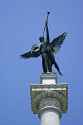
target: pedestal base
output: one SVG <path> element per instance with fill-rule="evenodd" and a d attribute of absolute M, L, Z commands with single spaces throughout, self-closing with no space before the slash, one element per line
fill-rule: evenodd
<path fill-rule="evenodd" d="M 57 74 L 56 73 L 52 73 L 48 72 L 49 73 L 44 74 L 46 73 L 42 73 L 40 76 L 40 84 L 50 84 L 48 85 L 53 84 L 57 84 Z"/>

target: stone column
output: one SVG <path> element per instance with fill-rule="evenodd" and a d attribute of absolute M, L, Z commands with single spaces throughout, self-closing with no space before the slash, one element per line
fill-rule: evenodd
<path fill-rule="evenodd" d="M 40 101 L 40 105 L 39 110 L 40 108 L 39 113 L 40 113 L 41 125 L 59 125 L 60 124 L 60 120 L 61 112 L 60 105 L 58 101 L 58 100 L 51 98 L 46 98 L 48 99 L 43 99 Z"/>
<path fill-rule="evenodd" d="M 41 125 L 60 125 L 60 119 L 58 113 L 57 113 L 52 110 L 48 110 L 44 112 L 43 113 L 41 116 Z"/>
<path fill-rule="evenodd" d="M 56 74 L 52 73 L 48 73 L 46 74 L 42 74 L 40 77 L 40 84 L 36 85 L 31 85 L 31 100 L 32 110 L 34 114 L 37 114 L 40 119 L 41 123 L 39 124 L 44 125 L 60 125 L 60 119 L 62 115 L 63 112 L 64 114 L 67 110 L 67 97 L 68 91 L 67 93 L 68 89 L 67 84 L 57 84 Z"/>

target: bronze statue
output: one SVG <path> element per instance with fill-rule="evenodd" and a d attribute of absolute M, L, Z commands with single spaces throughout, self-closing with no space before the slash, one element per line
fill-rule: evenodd
<path fill-rule="evenodd" d="M 41 56 L 42 58 L 42 63 L 43 71 L 44 73 L 51 72 L 52 72 L 52 66 L 54 65 L 60 75 L 62 75 L 62 74 L 55 60 L 54 53 L 56 54 L 57 52 L 60 48 L 67 34 L 66 32 L 63 33 L 57 37 L 52 40 L 52 42 L 50 42 L 49 34 L 48 25 L 48 16 L 50 13 L 49 11 L 47 14 L 46 22 L 45 20 L 45 25 L 44 29 L 43 36 L 42 35 L 39 39 L 40 41 L 40 45 L 36 45 L 36 44 L 32 46 L 31 51 L 29 51 L 21 55 L 21 57 L 28 59 L 29 58 L 33 57 L 37 57 Z M 44 37 L 44 33 L 46 30 L 46 38 Z"/>

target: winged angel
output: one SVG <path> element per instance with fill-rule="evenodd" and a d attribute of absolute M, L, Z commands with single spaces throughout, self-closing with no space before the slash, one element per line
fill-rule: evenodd
<path fill-rule="evenodd" d="M 67 34 L 66 32 L 63 33 L 57 37 L 52 40 L 52 42 L 50 42 L 49 34 L 48 25 L 48 16 L 50 13 L 49 11 L 47 14 L 46 22 L 45 20 L 45 25 L 44 29 L 43 36 L 42 36 L 39 38 L 40 44 L 36 44 L 32 46 L 31 50 L 21 55 L 22 58 L 28 59 L 33 57 L 37 57 L 41 56 L 42 58 L 42 64 L 43 72 L 45 73 L 52 72 L 52 66 L 54 65 L 60 75 L 62 75 L 62 74 L 57 63 L 56 63 L 54 54 L 56 54 L 59 50 L 60 49 L 63 42 Z M 46 30 L 46 38 L 44 37 L 44 33 Z"/>

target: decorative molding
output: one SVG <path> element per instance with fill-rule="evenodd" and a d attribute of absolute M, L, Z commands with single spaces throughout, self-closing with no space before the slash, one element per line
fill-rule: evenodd
<path fill-rule="evenodd" d="M 59 107 L 59 108 L 63 113 L 67 111 L 68 99 L 67 100 L 68 96 L 68 87 L 66 83 L 66 85 L 62 84 L 64 85 L 52 85 L 54 84 L 50 85 L 44 85 L 40 84 L 42 85 L 32 85 L 31 88 L 31 98 L 32 106 L 32 110 L 34 114 L 38 114 L 41 108 L 47 107 L 48 106 Z"/>

